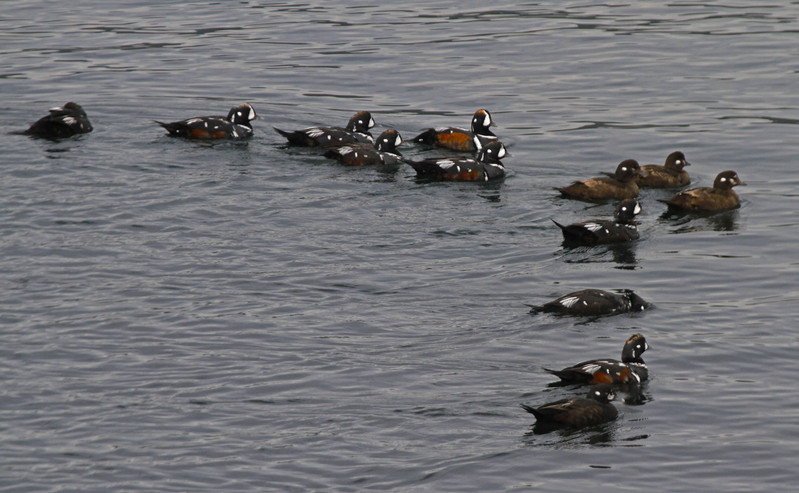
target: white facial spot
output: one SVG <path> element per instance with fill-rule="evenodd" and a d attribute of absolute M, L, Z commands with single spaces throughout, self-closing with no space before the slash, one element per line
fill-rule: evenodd
<path fill-rule="evenodd" d="M 726 177 L 721 177 L 720 180 L 721 182 L 725 182 L 727 181 Z"/>
<path fill-rule="evenodd" d="M 368 128 L 370 128 L 374 127 L 376 123 L 375 122 L 373 118 L 370 118 L 369 125 L 368 123 Z"/>
<path fill-rule="evenodd" d="M 66 116 L 62 118 L 62 121 L 68 125 L 71 125 L 77 122 L 78 121 L 74 118 L 70 116 Z"/>
<path fill-rule="evenodd" d="M 499 150 L 498 157 L 501 158 L 505 157 L 506 153 L 506 150 L 503 145 Z"/>
<path fill-rule="evenodd" d="M 626 167 L 621 167 L 621 171 L 623 172 L 625 172 L 629 169 Z"/>
<path fill-rule="evenodd" d="M 395 141 L 395 146 L 397 146 L 401 145 L 402 141 L 401 136 L 397 135 L 397 137 Z"/>
<path fill-rule="evenodd" d="M 675 162 L 675 164 L 679 165 L 683 164 L 682 160 L 678 159 Z"/>
<path fill-rule="evenodd" d="M 639 203 L 636 203 L 635 208 L 633 212 L 637 215 L 638 214 L 641 212 L 641 208 Z"/>
<path fill-rule="evenodd" d="M 249 111 L 250 109 L 248 119 L 251 120 L 257 119 L 256 118 L 256 114 L 253 107 L 252 109 L 251 105 L 249 108 Z"/>
<path fill-rule="evenodd" d="M 487 113 L 486 112 L 483 124 L 484 126 L 488 127 L 490 126 L 492 122 L 489 114 Z"/>

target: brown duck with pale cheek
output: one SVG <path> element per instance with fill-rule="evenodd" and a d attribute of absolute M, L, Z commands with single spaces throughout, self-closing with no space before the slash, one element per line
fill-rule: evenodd
<path fill-rule="evenodd" d="M 668 155 L 664 165 L 646 165 L 641 167 L 642 174 L 638 178 L 637 182 L 639 187 L 652 188 L 676 188 L 684 186 L 690 183 L 690 178 L 688 173 L 683 168 L 690 165 L 681 151 L 675 151 Z"/>
<path fill-rule="evenodd" d="M 710 211 L 722 211 L 737 208 L 740 204 L 740 200 L 733 188 L 738 185 L 746 185 L 739 178 L 735 171 L 728 170 L 719 173 L 715 179 L 713 187 L 704 187 L 691 189 L 683 191 L 663 202 L 667 204 L 670 210 L 691 211 L 695 212 Z"/>
<path fill-rule="evenodd" d="M 637 161 L 628 159 L 621 162 L 612 176 L 593 178 L 577 181 L 566 187 L 556 189 L 565 197 L 592 201 L 614 199 L 620 200 L 637 197 L 639 189 L 636 181 L 641 169 Z"/>

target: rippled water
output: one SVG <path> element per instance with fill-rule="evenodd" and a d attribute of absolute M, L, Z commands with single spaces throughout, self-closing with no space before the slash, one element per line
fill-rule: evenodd
<path fill-rule="evenodd" d="M 516 3 L 451 2 L 348 6 L 344 3 L 7 1 L 0 19 L 0 121 L 8 131 L 24 129 L 51 107 L 74 99 L 86 108 L 96 131 L 57 143 L 2 133 L 0 361 L 2 372 L 0 483 L 1 491 L 588 491 L 725 491 L 792 490 L 797 480 L 799 402 L 795 381 L 797 286 L 797 39 L 799 4 L 750 2 Z M 511 153 L 506 180 L 490 185 L 419 183 L 410 167 L 346 169 L 311 151 L 287 147 L 271 127 L 300 128 L 314 124 L 343 124 L 355 110 L 371 110 L 380 128 L 397 128 L 407 140 L 426 126 L 467 125 L 476 108 L 489 108 Z M 642 192 L 641 239 L 630 247 L 565 249 L 551 220 L 572 221 L 611 215 L 613 207 L 559 199 L 551 188 L 613 169 L 624 158 L 659 164 L 676 148 L 687 153 L 694 185 L 707 186 L 722 169 L 736 169 L 743 180 L 741 209 L 705 218 L 664 218 L 663 191 Z M 646 334 L 651 378 L 638 400 L 619 401 L 620 418 L 613 424 L 577 432 L 532 433 L 533 419 L 517 405 L 541 403 L 585 391 L 546 385 L 552 381 L 541 369 L 601 356 L 618 357 L 623 341 L 636 330 Z M 632 288 L 657 307 L 641 314 L 589 320 L 530 314 L 528 306 L 583 287 Z M 222 113 L 245 100 L 260 114 L 251 141 L 210 145 L 170 139 L 152 121 Z M 402 153 L 415 158 L 432 152 L 406 143 Z"/>

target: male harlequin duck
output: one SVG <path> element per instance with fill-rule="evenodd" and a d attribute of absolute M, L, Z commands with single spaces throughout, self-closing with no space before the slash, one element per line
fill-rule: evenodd
<path fill-rule="evenodd" d="M 352 116 L 345 128 L 332 126 L 316 126 L 290 132 L 275 128 L 274 129 L 288 140 L 289 144 L 312 147 L 335 147 L 349 144 L 362 143 L 373 144 L 374 140 L 369 131 L 376 124 L 369 111 L 359 111 Z"/>
<path fill-rule="evenodd" d="M 23 134 L 50 139 L 56 139 L 74 136 L 74 135 L 91 132 L 93 128 L 89 121 L 86 113 L 79 104 L 72 102 L 68 102 L 62 107 L 51 108 L 48 115 L 41 118 L 29 127 Z"/>
<path fill-rule="evenodd" d="M 246 103 L 232 108 L 226 117 L 220 116 L 211 116 L 197 117 L 169 123 L 156 122 L 167 130 L 170 136 L 204 140 L 237 139 L 247 138 L 253 136 L 253 130 L 250 122 L 256 118 L 256 113 L 252 106 Z"/>
<path fill-rule="evenodd" d="M 597 289 L 584 289 L 567 294 L 540 306 L 533 306 L 532 313 L 545 312 L 569 315 L 586 316 L 597 316 L 642 311 L 651 305 L 631 290 L 620 290 L 619 294 Z"/>
<path fill-rule="evenodd" d="M 615 220 L 598 220 L 576 223 L 565 226 L 556 221 L 552 220 L 562 231 L 565 242 L 581 245 L 591 245 L 628 242 L 639 238 L 638 228 L 633 222 L 636 215 L 640 213 L 641 209 L 639 202 L 635 199 L 624 199 L 618 206 L 615 212 Z"/>
<path fill-rule="evenodd" d="M 476 159 L 468 158 L 433 158 L 420 161 L 405 161 L 413 167 L 419 177 L 441 180 L 456 181 L 488 181 L 504 177 L 505 169 L 500 160 L 508 155 L 503 144 L 497 140 L 485 145 L 478 153 Z"/>
<path fill-rule="evenodd" d="M 704 211 L 721 211 L 736 208 L 741 204 L 737 194 L 732 188 L 738 185 L 745 185 L 739 178 L 735 171 L 728 170 L 719 173 L 715 179 L 713 187 L 704 187 L 691 189 L 680 192 L 671 198 L 662 202 L 666 203 L 670 210 L 675 210 L 699 212 Z"/>
<path fill-rule="evenodd" d="M 488 142 L 497 140 L 497 136 L 488 129 L 494 123 L 488 111 L 483 108 L 475 112 L 471 122 L 471 130 L 466 130 L 461 128 L 449 127 L 436 129 L 430 128 L 413 138 L 413 142 L 442 147 L 460 151 L 473 151 L 478 150 Z"/>
<path fill-rule="evenodd" d="M 622 384 L 627 384 L 631 383 L 638 384 L 648 379 L 648 369 L 641 356 L 649 347 L 644 336 L 640 334 L 634 334 L 625 343 L 622 350 L 621 361 L 613 359 L 596 359 L 581 362 L 561 370 L 553 370 L 544 368 L 544 370 L 560 378 L 563 383 L 576 383 L 597 384 L 601 383 Z"/>
<path fill-rule="evenodd" d="M 612 176 L 600 177 L 577 181 L 566 187 L 556 189 L 565 197 L 586 200 L 599 200 L 616 199 L 620 200 L 634 197 L 638 195 L 638 186 L 636 180 L 640 173 L 640 165 L 634 159 L 628 159 L 621 162 Z"/>
<path fill-rule="evenodd" d="M 675 151 L 668 155 L 664 165 L 646 165 L 641 167 L 641 173 L 637 179 L 638 187 L 657 188 L 676 188 L 684 186 L 690 183 L 690 178 L 688 173 L 683 168 L 690 165 L 681 151 Z"/>
<path fill-rule="evenodd" d="M 382 132 L 373 145 L 365 144 L 366 143 L 346 145 L 329 150 L 325 154 L 326 157 L 333 158 L 344 164 L 352 166 L 360 166 L 377 164 L 396 165 L 402 160 L 402 156 L 396 148 L 402 143 L 402 139 L 398 131 L 392 129 Z"/>
<path fill-rule="evenodd" d="M 617 417 L 618 411 L 610 401 L 615 400 L 615 394 L 610 384 L 601 384 L 592 388 L 585 397 L 576 397 L 563 399 L 545 404 L 536 408 L 521 403 L 522 408 L 535 416 L 538 422 L 544 422 L 578 428 L 600 424 L 613 420 Z"/>

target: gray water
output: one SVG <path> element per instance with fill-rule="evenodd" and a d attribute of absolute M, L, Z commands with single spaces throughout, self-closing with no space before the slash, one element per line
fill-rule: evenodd
<path fill-rule="evenodd" d="M 78 2 L 4 1 L 0 21 L 1 145 L 0 298 L 0 491 L 642 491 L 791 491 L 799 478 L 799 397 L 796 392 L 797 244 L 797 127 L 799 112 L 799 3 L 751 2 L 455 2 L 386 4 L 221 2 Z M 371 110 L 380 130 L 395 127 L 408 140 L 427 126 L 466 125 L 477 108 L 489 108 L 512 155 L 505 160 L 510 176 L 496 184 L 420 183 L 410 167 L 348 169 L 310 150 L 288 147 L 271 126 L 293 129 L 319 124 L 343 125 L 355 110 Z M 744 181 L 741 209 L 708 217 L 663 218 L 668 191 L 642 191 L 641 239 L 630 247 L 565 249 L 552 217 L 562 222 L 609 216 L 613 207 L 560 199 L 551 188 L 611 170 L 625 157 L 656 164 L 677 148 L 687 154 L 694 186 L 709 186 L 717 172 L 734 168 Z M 637 401 L 622 393 L 615 423 L 579 431 L 532 434 L 533 418 L 517 404 L 537 404 L 585 392 L 579 387 L 552 387 L 541 367 L 560 367 L 593 357 L 618 357 L 624 340 L 634 332 L 644 332 L 652 348 L 645 354 L 651 377 Z M 640 314 L 591 319 L 530 315 L 529 306 L 584 287 L 633 289 L 656 306 Z M 154 122 L 223 113 L 244 100 L 256 107 L 255 136 L 246 143 L 204 144 L 171 139 Z M 84 106 L 96 131 L 56 143 L 16 135 L 52 107 L 73 100 Z M 440 153 L 405 143 L 400 149 L 410 159 Z"/>

